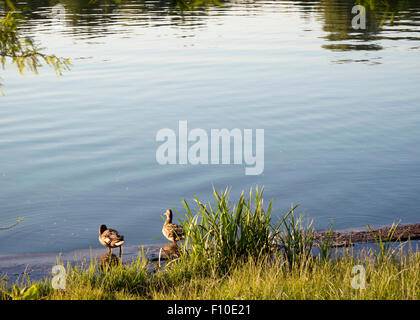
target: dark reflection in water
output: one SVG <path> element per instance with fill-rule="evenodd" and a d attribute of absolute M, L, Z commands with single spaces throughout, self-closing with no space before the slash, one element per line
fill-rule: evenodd
<path fill-rule="evenodd" d="M 284 11 L 289 7 L 296 7 L 307 17 L 316 13 L 323 25 L 323 29 L 327 34 L 323 37 L 330 43 L 323 45 L 324 49 L 341 51 L 356 50 L 380 50 L 382 46 L 372 42 L 379 40 L 419 40 L 418 35 L 420 0 L 330 0 L 308 1 L 242 1 L 192 0 L 162 0 L 158 1 L 124 0 L 120 1 L 112 0 L 96 0 L 92 1 L 78 0 L 64 0 L 58 1 L 34 0 L 32 1 L 12 1 L 22 14 L 34 24 L 42 23 L 43 27 L 47 28 L 57 22 L 57 16 L 60 12 L 60 8 L 64 8 L 65 12 L 60 17 L 66 28 L 63 32 L 75 35 L 91 36 L 93 38 L 115 33 L 124 33 L 127 26 L 136 26 L 157 27 L 165 25 L 169 25 L 182 28 L 186 27 L 191 29 L 203 27 L 206 23 L 205 16 L 212 15 L 241 14 L 253 16 L 266 7 L 281 7 Z M 354 30 L 350 24 L 354 16 L 351 11 L 352 7 L 357 4 L 366 6 L 367 22 L 367 28 L 363 30 Z M 26 26 L 31 29 L 31 23 Z"/>
<path fill-rule="evenodd" d="M 412 27 L 418 26 L 420 19 L 419 12 L 420 2 L 412 0 L 372 0 L 350 1 L 328 0 L 320 0 L 320 7 L 323 17 L 323 30 L 327 32 L 325 39 L 333 43 L 322 45 L 326 49 L 339 51 L 360 50 L 381 50 L 383 46 L 373 43 L 378 40 L 420 40 L 420 38 L 414 35 L 420 31 Z M 351 9 L 354 4 L 363 5 L 366 9 L 366 30 L 354 30 L 351 23 L 354 16 Z M 404 34 L 404 36 L 395 37 L 393 33 Z M 401 26 L 410 26 L 410 28 L 402 29 Z M 359 43 L 349 43 L 348 40 Z"/>
<path fill-rule="evenodd" d="M 286 10 L 290 6 L 298 8 L 308 20 L 314 14 L 322 24 L 326 43 L 322 44 L 322 48 L 333 51 L 378 51 L 383 49 L 382 41 L 419 41 L 420 0 L 330 0 L 308 1 L 242 1 L 238 2 L 211 0 L 162 0 L 158 1 L 132 0 L 46 0 L 10 1 L 0 0 L 0 9 L 3 16 L 12 21 L 9 28 L 16 28 L 11 36 L 4 36 L 10 31 L 4 27 L 9 22 L 3 23 L 0 40 L 0 58 L 4 69 L 7 61 L 17 66 L 21 75 L 26 70 L 37 74 L 40 66 L 47 63 L 60 75 L 70 67 L 70 60 L 42 53 L 37 45 L 29 38 L 24 38 L 19 35 L 19 29 L 29 31 L 35 27 L 47 29 L 59 23 L 63 28 L 59 31 L 77 38 L 99 38 L 111 34 L 131 35 L 128 27 L 138 26 L 147 27 L 169 26 L 193 30 L 205 27 L 207 20 L 203 18 L 211 15 L 220 16 L 237 12 L 246 15 L 258 14 L 263 7 L 285 5 L 279 10 Z M 367 23 L 366 30 L 353 30 L 351 23 L 353 18 L 352 7 L 357 4 L 366 7 Z M 333 63 L 359 62 L 377 65 L 381 62 L 362 59 L 337 59 Z M 20 19 L 15 19 L 16 14 L 10 15 L 11 11 L 17 11 Z M 415 50 L 419 47 L 413 46 L 410 50 Z M 2 85 L 0 79 L 0 90 Z"/>
<path fill-rule="evenodd" d="M 100 267 L 106 269 L 106 268 L 118 265 L 120 263 L 120 259 L 114 254 L 110 254 L 107 252 L 102 254 L 99 257 L 99 263 Z"/>
<path fill-rule="evenodd" d="M 168 244 L 162 248 L 162 252 L 161 253 L 163 258 L 166 259 L 174 259 L 179 257 L 180 255 L 180 251 L 179 247 L 175 244 Z"/>
<path fill-rule="evenodd" d="M 110 33 L 116 33 L 116 30 L 112 28 L 115 24 L 119 24 L 119 28 L 118 32 L 124 32 L 124 26 L 131 25 L 154 26 L 169 25 L 180 26 L 197 27 L 206 24 L 199 18 L 206 14 L 207 9 L 211 7 L 223 7 L 222 3 L 215 0 L 209 0 L 195 1 L 187 0 L 153 1 L 124 0 L 120 1 L 114 0 L 99 0 L 91 1 L 79 0 L 41 1 L 33 1 L 19 2 L 14 5 L 21 10 L 23 15 L 34 22 L 42 20 L 44 27 L 50 26 L 56 22 L 54 15 L 61 8 L 65 8 L 65 14 L 58 18 L 63 18 L 65 26 L 69 28 L 66 32 L 75 35 L 81 34 L 96 37 L 100 37 Z"/>

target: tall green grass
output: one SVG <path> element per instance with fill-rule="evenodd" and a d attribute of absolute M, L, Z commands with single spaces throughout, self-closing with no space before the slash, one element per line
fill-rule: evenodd
<path fill-rule="evenodd" d="M 163 268 L 155 267 L 153 272 L 146 253 L 140 252 L 137 259 L 127 264 L 116 264 L 104 267 L 98 264 L 96 259 L 76 264 L 68 264 L 66 268 L 66 290 L 53 290 L 50 278 L 40 281 L 33 281 L 28 277 L 23 277 L 18 283 L 10 284 L 4 279 L 0 279 L 0 298 L 5 299 L 420 299 L 420 253 L 415 251 L 405 252 L 401 246 L 394 250 L 389 244 L 396 226 L 391 228 L 387 236 L 377 235 L 377 248 L 354 253 L 353 248 L 335 249 L 334 259 L 331 240 L 332 226 L 322 239 L 315 240 L 312 223 L 296 213 L 296 205 L 274 224 L 272 217 L 272 202 L 264 206 L 263 189 L 251 189 L 246 198 L 243 192 L 236 203 L 229 200 L 229 188 L 220 193 L 213 189 L 213 202 L 203 203 L 195 196 L 196 207 L 192 209 L 184 200 L 185 213 L 178 212 L 186 234 L 185 241 L 182 245 L 180 258 L 168 262 Z M 352 268 L 356 265 L 363 265 L 366 271 L 366 290 L 356 290 L 352 288 Z M 321 253 L 316 257 L 312 251 L 315 244 Z"/>
<path fill-rule="evenodd" d="M 388 231 L 386 235 L 383 235 L 381 231 L 376 234 L 372 228 L 367 223 L 367 226 L 375 241 L 374 253 L 375 257 L 378 262 L 382 262 L 391 259 L 394 255 L 394 254 L 397 249 L 392 249 L 392 239 L 394 236 L 399 223 L 397 224 L 392 224 Z"/>
<path fill-rule="evenodd" d="M 185 241 L 182 247 L 182 252 L 189 255 L 191 259 L 204 261 L 214 265 L 222 271 L 228 270 L 232 262 L 242 258 L 257 257 L 272 252 L 275 247 L 275 239 L 278 227 L 273 225 L 271 216 L 272 200 L 265 209 L 263 198 L 263 189 L 251 189 L 246 199 L 243 191 L 236 203 L 231 202 L 229 197 L 230 189 L 226 189 L 219 194 L 213 187 L 213 204 L 209 201 L 206 205 L 195 196 L 196 207 L 192 209 L 184 199 L 185 214 L 181 216 L 180 220 L 185 232 Z"/>
<path fill-rule="evenodd" d="M 303 216 L 296 216 L 295 211 L 298 205 L 293 207 L 282 220 L 281 224 L 277 227 L 279 231 L 278 235 L 279 243 L 282 250 L 281 252 L 290 266 L 292 264 L 306 262 L 311 254 L 314 243 L 314 230 L 312 226 L 313 222 L 309 221 L 305 223 Z"/>

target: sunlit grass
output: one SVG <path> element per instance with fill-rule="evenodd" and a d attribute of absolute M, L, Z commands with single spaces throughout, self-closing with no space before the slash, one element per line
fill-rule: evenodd
<path fill-rule="evenodd" d="M 305 264 L 294 264 L 291 268 L 285 263 L 279 260 L 274 261 L 270 258 L 256 260 L 252 259 L 234 265 L 230 273 L 223 277 L 211 276 L 202 276 L 183 281 L 181 285 L 170 287 L 164 292 L 153 290 L 152 297 L 160 299 L 312 299 L 418 299 L 420 295 L 420 257 L 418 253 L 404 256 L 400 259 L 387 263 L 377 264 L 373 255 L 367 251 L 354 259 L 349 257 L 335 261 L 315 259 Z M 351 284 L 353 277 L 352 268 L 358 264 L 363 265 L 366 271 L 366 290 L 354 289 Z"/>
<path fill-rule="evenodd" d="M 92 299 L 96 300 L 113 299 L 420 299 L 420 253 L 405 254 L 401 252 L 399 259 L 394 257 L 379 263 L 372 251 L 364 251 L 355 257 L 347 255 L 339 259 L 326 260 L 310 257 L 306 263 L 295 263 L 291 266 L 285 261 L 267 256 L 256 259 L 233 261 L 229 271 L 222 275 L 215 269 L 197 269 L 180 261 L 175 262 L 168 268 L 152 274 L 148 273 L 145 265 L 139 260 L 127 265 L 114 267 L 101 272 L 94 263 L 84 268 L 67 267 L 67 285 L 65 290 L 52 290 L 50 280 L 39 282 L 26 281 L 16 288 L 2 289 L 9 294 L 3 294 L 3 298 L 26 299 Z M 351 269 L 356 265 L 362 265 L 366 271 L 366 290 L 354 289 L 351 284 L 354 276 Z M 21 294 L 17 293 L 17 288 L 26 290 Z"/>
<path fill-rule="evenodd" d="M 183 201 L 185 212 L 180 219 L 186 235 L 184 244 L 182 247 L 184 255 L 188 254 L 190 258 L 195 261 L 199 260 L 208 263 L 223 272 L 229 269 L 232 261 L 251 256 L 255 258 L 271 252 L 277 247 L 275 241 L 279 226 L 273 225 L 271 216 L 272 202 L 264 209 L 263 190 L 255 189 L 251 189 L 246 199 L 243 191 L 236 203 L 230 201 L 228 188 L 220 193 L 213 189 L 214 203 L 209 202 L 205 205 L 195 196 L 196 208 L 192 210 L 187 202 Z"/>
<path fill-rule="evenodd" d="M 271 217 L 271 203 L 264 207 L 262 190 L 254 189 L 247 198 L 242 194 L 236 203 L 230 203 L 228 189 L 221 193 L 213 192 L 214 205 L 201 203 L 196 196 L 197 207 L 193 210 L 184 202 L 186 213 L 178 213 L 187 234 L 180 258 L 170 261 L 162 269 L 148 260 L 145 252 L 140 252 L 137 259 L 124 265 L 120 264 L 104 267 L 95 259 L 66 265 L 66 288 L 62 290 L 52 289 L 52 276 L 42 281 L 33 281 L 27 276 L 12 284 L 0 279 L 0 298 L 5 299 L 161 299 L 420 299 L 420 251 L 400 246 L 396 249 L 389 244 L 390 236 L 377 238 L 376 248 L 353 252 L 353 248 L 331 249 L 330 243 L 331 228 L 322 241 L 314 240 L 312 223 L 295 214 L 296 207 L 284 215 L 278 223 L 274 224 Z M 351 285 L 354 278 L 353 270 L 354 266 L 363 266 L 366 277 L 366 289 L 356 289 Z M 316 243 L 320 254 L 314 256 L 312 248 Z"/>

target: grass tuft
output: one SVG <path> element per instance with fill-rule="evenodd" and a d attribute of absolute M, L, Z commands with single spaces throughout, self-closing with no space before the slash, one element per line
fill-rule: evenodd
<path fill-rule="evenodd" d="M 386 237 L 374 234 L 377 243 L 374 249 L 365 249 L 355 253 L 352 248 L 331 249 L 332 225 L 321 241 L 315 241 L 312 221 L 305 222 L 302 216 L 295 215 L 296 205 L 277 224 L 273 224 L 271 214 L 272 201 L 265 208 L 262 197 L 263 189 L 251 189 L 247 197 L 242 193 L 238 201 L 233 204 L 229 199 L 229 189 L 219 193 L 213 189 L 214 204 L 204 204 L 195 197 L 196 207 L 193 211 L 184 200 L 185 213 L 180 219 L 186 232 L 185 242 L 182 246 L 180 257 L 151 272 L 147 254 L 141 251 L 135 260 L 127 264 L 112 263 L 108 265 L 98 264 L 96 259 L 66 265 L 66 286 L 64 290 L 53 290 L 51 278 L 33 282 L 27 275 L 12 285 L 4 278 L 0 278 L 0 299 L 82 299 L 86 300 L 125 299 L 318 299 L 420 299 L 420 252 L 411 248 L 407 251 L 401 245 L 396 248 L 390 245 L 396 226 L 392 227 Z M 353 289 L 354 276 L 352 269 L 356 266 L 364 268 L 367 289 Z M 316 258 L 311 251 L 316 242 L 321 253 Z"/>

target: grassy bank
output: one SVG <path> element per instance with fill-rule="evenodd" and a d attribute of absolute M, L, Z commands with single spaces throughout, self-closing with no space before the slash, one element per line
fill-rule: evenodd
<path fill-rule="evenodd" d="M 244 261 L 233 263 L 230 271 L 221 276 L 216 270 L 197 269 L 182 263 L 174 264 L 166 270 L 153 274 L 148 274 L 147 269 L 143 263 L 134 262 L 128 265 L 115 267 L 107 271 L 98 271 L 93 264 L 87 269 L 68 268 L 67 285 L 65 290 L 52 290 L 50 280 L 35 283 L 28 280 L 20 284 L 18 290 L 4 289 L 16 299 L 24 298 L 41 299 L 420 299 L 420 253 L 405 255 L 398 259 L 394 258 L 378 264 L 374 255 L 365 252 L 354 258 L 346 257 L 336 261 L 313 259 L 304 264 L 296 264 L 291 267 L 284 262 L 266 257 L 262 259 Z M 354 289 L 351 284 L 353 279 L 352 267 L 359 264 L 363 265 L 366 271 L 366 289 Z M 2 298 L 12 298 L 4 293 Z M 21 293 L 19 289 L 30 288 Z"/>
<path fill-rule="evenodd" d="M 274 223 L 271 216 L 271 202 L 265 208 L 261 190 L 253 190 L 246 198 L 243 193 L 235 204 L 230 202 L 228 190 L 219 194 L 214 190 L 214 202 L 205 204 L 196 199 L 196 205 L 193 209 L 184 201 L 185 212 L 179 214 L 179 218 L 186 232 L 186 239 L 180 249 L 181 257 L 150 273 L 150 263 L 144 253 L 140 253 L 137 260 L 125 265 L 108 266 L 102 269 L 94 259 L 87 264 L 66 267 L 66 290 L 53 290 L 51 279 L 35 282 L 25 277 L 13 287 L 2 281 L 1 290 L 3 299 L 420 299 L 420 252 L 393 249 L 389 244 L 390 234 L 379 237 L 375 249 L 353 253 L 351 248 L 340 251 L 331 248 L 328 233 L 320 241 L 313 237 L 314 231 L 310 223 L 295 215 L 295 207 L 278 222 Z M 360 271 L 353 273 L 353 266 L 363 266 L 365 273 L 365 289 L 354 289 L 355 277 L 360 277 Z M 317 255 L 312 247 L 317 247 Z"/>

